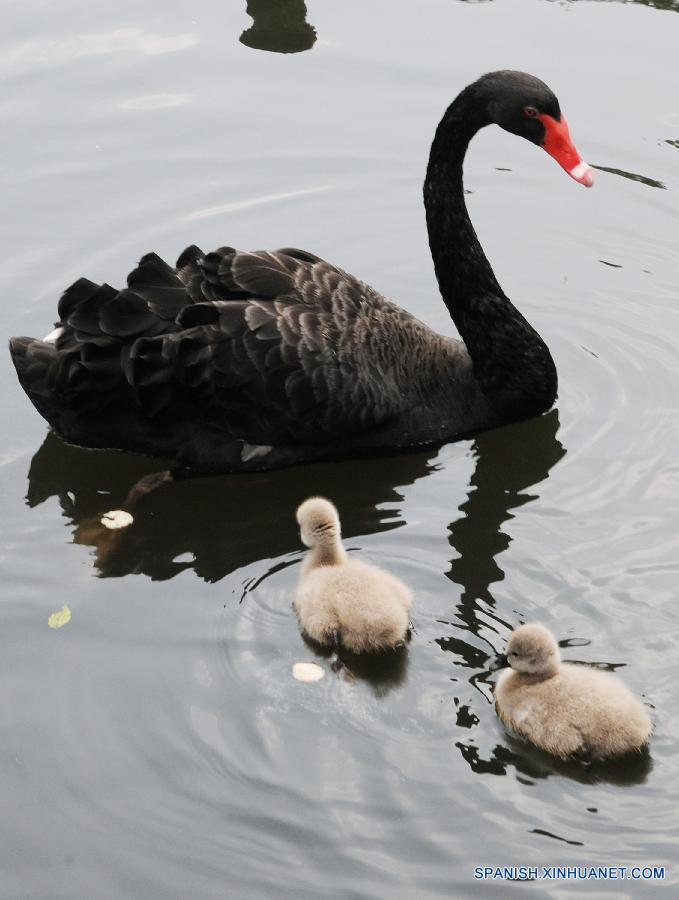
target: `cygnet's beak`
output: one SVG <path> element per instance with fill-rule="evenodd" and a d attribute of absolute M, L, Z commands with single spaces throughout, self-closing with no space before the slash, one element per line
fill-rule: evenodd
<path fill-rule="evenodd" d="M 507 655 L 505 654 L 499 654 L 489 659 L 487 666 L 488 670 L 492 672 L 505 667 L 509 666 Z"/>

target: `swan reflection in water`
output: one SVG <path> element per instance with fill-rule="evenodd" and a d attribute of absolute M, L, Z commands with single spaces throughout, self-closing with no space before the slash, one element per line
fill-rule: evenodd
<path fill-rule="evenodd" d="M 316 32 L 313 26 L 306 22 L 306 6 L 303 0 L 248 0 L 246 12 L 253 20 L 252 26 L 241 34 L 239 39 L 242 44 L 252 48 L 271 52 L 286 53 L 296 53 L 311 49 L 316 40 Z"/>
<path fill-rule="evenodd" d="M 206 582 L 217 582 L 235 570 L 259 561 L 262 555 L 273 558 L 301 549 L 294 511 L 305 498 L 322 490 L 341 505 L 344 538 L 383 531 L 404 524 L 397 511 L 377 507 L 403 501 L 398 487 L 410 484 L 429 473 L 436 449 L 390 457 L 312 465 L 252 474 L 227 475 L 171 481 L 143 496 L 136 487 L 156 474 L 160 461 L 113 451 L 93 451 L 67 445 L 51 431 L 33 458 L 29 473 L 28 505 L 35 506 L 56 495 L 64 513 L 74 526 L 74 542 L 95 547 L 94 563 L 101 576 L 121 576 L 134 573 L 144 574 L 154 580 L 166 580 L 189 568 Z M 111 531 L 99 523 L 103 512 L 121 507 L 134 509 L 134 524 L 119 531 Z M 133 505 L 128 502 L 131 492 L 136 492 Z"/>
<path fill-rule="evenodd" d="M 410 656 L 406 645 L 390 651 L 381 653 L 357 655 L 345 650 L 342 651 L 342 659 L 354 680 L 367 683 L 376 697 L 382 697 L 402 684 L 407 676 Z M 305 634 L 301 633 L 302 639 L 311 652 L 320 658 L 329 659 L 333 651 L 328 647 L 317 643 Z"/>
<path fill-rule="evenodd" d="M 504 574 L 496 559 L 509 546 L 511 538 L 502 528 L 503 523 L 514 517 L 512 511 L 538 498 L 539 494 L 529 489 L 547 479 L 551 470 L 567 452 L 556 437 L 559 426 L 558 411 L 554 409 L 544 416 L 479 434 L 473 442 L 472 449 L 476 462 L 469 484 L 467 499 L 460 507 L 462 516 L 450 524 L 449 542 L 459 555 L 451 561 L 448 577 L 463 588 L 460 603 L 461 617 L 476 634 L 474 614 L 477 598 L 493 604 L 490 584 L 503 580 Z"/>
<path fill-rule="evenodd" d="M 249 475 L 229 475 L 173 481 L 137 499 L 132 527 L 110 532 L 99 521 L 105 511 L 123 506 L 133 484 L 157 470 L 159 461 L 116 451 L 92 451 L 68 445 L 50 431 L 30 464 L 27 502 L 34 507 L 55 495 L 74 530 L 74 542 L 95 547 L 94 564 L 102 577 L 143 574 L 154 580 L 166 580 L 189 568 L 207 582 L 217 582 L 235 570 L 261 560 L 263 534 L 268 558 L 279 558 L 300 547 L 293 511 L 302 500 L 322 488 L 341 507 L 344 537 L 382 532 L 403 525 L 401 489 L 433 471 L 438 449 L 389 457 L 305 466 Z M 449 543 L 455 552 L 447 576 L 461 588 L 455 624 L 461 636 L 437 639 L 441 650 L 453 653 L 456 669 L 472 669 L 472 681 L 489 692 L 485 664 L 493 649 L 485 651 L 488 610 L 496 604 L 490 587 L 505 578 L 498 559 L 512 540 L 502 527 L 514 515 L 513 511 L 537 498 L 535 490 L 566 452 L 558 438 L 558 410 L 546 415 L 478 435 L 470 444 L 475 463 L 460 516 L 449 525 Z M 475 773 L 503 775 L 509 766 L 534 779 L 555 772 L 583 780 L 621 779 L 624 784 L 646 776 L 650 760 L 604 769 L 557 762 L 515 740 L 495 747 L 485 759 L 473 739 L 456 745 Z M 408 652 L 385 659 L 351 661 L 353 674 L 371 684 L 376 694 L 383 694 L 400 684 L 407 673 Z M 496 728 L 492 708 L 482 692 L 475 692 L 477 707 L 457 703 L 457 726 L 474 732 L 482 718 Z"/>
<path fill-rule="evenodd" d="M 509 768 L 513 768 L 524 783 L 554 775 L 565 777 L 583 784 L 591 785 L 604 783 L 622 786 L 630 786 L 644 783 L 652 769 L 652 759 L 648 751 L 611 761 L 594 763 L 586 765 L 579 761 L 561 760 L 542 751 L 523 740 L 507 735 L 505 744 L 495 746 L 488 758 L 483 758 L 475 745 L 459 742 L 455 744 L 472 770 L 477 774 L 506 775 Z"/>
<path fill-rule="evenodd" d="M 319 493 L 319 487 L 341 507 L 344 538 L 388 530 L 405 524 L 397 507 L 403 500 L 401 489 L 428 475 L 434 467 L 438 449 L 371 459 L 302 466 L 260 473 L 216 476 L 173 481 L 134 499 L 134 525 L 114 532 L 99 523 L 104 511 L 125 507 L 133 485 L 154 477 L 160 461 L 117 451 L 94 451 L 67 445 L 51 431 L 31 461 L 27 502 L 33 508 L 54 495 L 74 527 L 74 542 L 95 547 L 94 563 L 102 577 L 142 573 L 154 580 L 167 580 L 188 568 L 210 583 L 262 558 L 262 540 L 266 541 L 266 556 L 274 559 L 300 547 L 293 511 L 306 497 Z M 504 576 L 495 559 L 510 542 L 501 525 L 513 515 L 509 511 L 535 498 L 527 489 L 547 478 L 550 468 L 566 453 L 556 437 L 559 422 L 556 409 L 544 416 L 478 435 L 471 444 L 475 462 L 461 516 L 451 524 L 449 541 L 456 552 L 448 576 L 463 587 L 460 603 L 461 615 L 469 629 L 477 633 L 476 599 L 490 600 L 490 585 Z"/>
<path fill-rule="evenodd" d="M 95 547 L 94 564 L 103 578 L 143 573 L 154 580 L 166 580 L 189 568 L 206 581 L 215 583 L 235 570 L 260 561 L 265 536 L 267 558 L 278 558 L 300 548 L 293 510 L 307 497 L 322 488 L 342 509 L 344 538 L 384 531 L 405 524 L 398 507 L 402 501 L 401 489 L 428 475 L 438 453 L 437 449 L 368 460 L 353 460 L 246 475 L 230 475 L 174 481 L 135 499 L 133 526 L 115 532 L 105 528 L 99 520 L 106 510 L 128 506 L 131 487 L 158 470 L 158 460 L 113 451 L 92 451 L 70 446 L 50 432 L 31 462 L 27 502 L 33 507 L 55 495 L 74 529 L 74 542 Z M 504 577 L 496 560 L 511 540 L 501 528 L 513 509 L 534 498 L 527 489 L 543 480 L 565 451 L 557 439 L 558 415 L 555 409 L 545 416 L 478 435 L 471 445 L 475 463 L 466 500 L 460 508 L 461 516 L 451 524 L 449 541 L 456 552 L 448 576 L 462 587 L 459 610 L 462 627 L 478 636 L 481 626 L 477 614 L 479 602 L 491 601 L 490 585 Z M 485 655 L 464 639 L 440 638 L 441 649 L 454 651 L 469 667 L 482 668 Z"/>
<path fill-rule="evenodd" d="M 457 726 L 470 731 L 470 740 L 456 742 L 456 747 L 473 772 L 484 775 L 506 775 L 512 768 L 522 780 L 559 775 L 587 784 L 608 783 L 624 786 L 643 783 L 651 772 L 652 760 L 648 751 L 612 762 L 590 764 L 556 759 L 522 740 L 505 733 L 505 743 L 496 745 L 487 753 L 472 736 L 480 723 L 497 728 L 493 706 L 488 702 L 494 677 L 487 670 L 487 663 L 494 650 L 488 653 L 464 638 L 472 635 L 485 645 L 489 614 L 497 604 L 490 586 L 505 579 L 497 558 L 510 546 L 511 538 L 501 526 L 515 515 L 511 511 L 537 499 L 539 493 L 531 489 L 547 478 L 566 451 L 558 439 L 558 410 L 554 410 L 542 417 L 480 434 L 473 443 L 476 464 L 470 480 L 467 498 L 459 508 L 464 515 L 450 525 L 449 542 L 459 555 L 452 560 L 448 577 L 462 588 L 455 625 L 461 629 L 461 636 L 440 638 L 436 642 L 443 651 L 453 653 L 456 663 L 472 671 L 469 682 L 478 688 L 471 703 L 456 703 Z M 600 662 L 599 668 L 616 668 Z"/>

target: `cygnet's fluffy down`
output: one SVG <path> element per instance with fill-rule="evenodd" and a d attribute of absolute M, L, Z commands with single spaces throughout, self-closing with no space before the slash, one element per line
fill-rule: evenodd
<path fill-rule="evenodd" d="M 494 690 L 497 713 L 505 725 L 540 748 L 560 758 L 579 757 L 585 759 L 602 760 L 641 750 L 649 743 L 652 727 L 647 711 L 618 678 L 608 673 L 585 666 L 561 663 L 558 645 L 550 632 L 539 624 L 524 624 L 510 635 L 506 657 L 501 657 L 501 664 L 511 666 L 501 673 Z"/>
<path fill-rule="evenodd" d="M 316 497 L 307 500 L 297 509 L 302 541 L 310 548 L 302 564 L 301 573 L 293 605 L 303 629 L 313 639 L 320 643 L 335 646 L 338 642 L 348 650 L 357 653 L 391 649 L 404 642 L 409 635 L 409 612 L 412 600 L 410 590 L 397 578 L 379 568 L 348 557 L 342 545 L 339 517 L 335 506 L 324 498 Z"/>

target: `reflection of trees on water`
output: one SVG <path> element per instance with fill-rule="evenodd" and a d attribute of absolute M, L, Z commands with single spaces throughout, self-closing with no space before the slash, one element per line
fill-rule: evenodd
<path fill-rule="evenodd" d="M 594 0 L 594 2 L 611 2 L 634 3 L 650 7 L 661 10 L 679 11 L 679 0 Z M 488 0 L 461 0 L 461 2 L 475 3 L 484 2 Z M 562 3 L 564 0 L 549 0 L 549 2 L 557 2 Z M 567 0 L 567 2 L 580 2 L 580 0 Z M 586 0 L 586 2 L 592 2 L 592 0 Z"/>
<path fill-rule="evenodd" d="M 665 184 L 655 179 L 636 173 L 630 172 L 616 168 L 596 164 L 591 167 L 602 171 L 644 184 L 650 187 L 666 190 L 667 188 Z"/>
<path fill-rule="evenodd" d="M 241 34 L 239 41 L 249 47 L 271 52 L 286 53 L 295 53 L 310 49 L 316 41 L 316 32 L 313 26 L 306 22 L 306 6 L 303 0 L 248 0 L 246 12 L 253 20 L 252 26 Z"/>
<path fill-rule="evenodd" d="M 662 10 L 670 10 L 679 11 L 679 0 L 632 0 L 634 2 Z"/>
<path fill-rule="evenodd" d="M 679 11 L 679 0 L 595 0 L 595 2 L 619 2 L 628 3 L 630 2 L 650 7 L 661 10 L 670 11 Z M 579 0 L 568 0 L 568 2 L 579 2 Z M 555 0 L 550 0 L 550 2 L 555 2 Z M 587 0 L 587 2 L 592 2 L 592 0 Z M 558 0 L 558 2 L 562 2 L 562 0 Z"/>
<path fill-rule="evenodd" d="M 632 2 L 661 10 L 679 11 L 679 0 L 632 0 Z"/>

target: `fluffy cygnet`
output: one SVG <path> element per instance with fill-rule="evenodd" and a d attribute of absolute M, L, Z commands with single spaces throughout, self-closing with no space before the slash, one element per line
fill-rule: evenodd
<path fill-rule="evenodd" d="M 641 750 L 648 744 L 652 728 L 649 716 L 645 708 L 614 675 L 589 667 L 561 662 L 558 645 L 550 631 L 540 624 L 526 624 L 517 628 L 510 636 L 506 656 L 499 657 L 494 667 L 511 666 L 501 673 L 494 690 L 497 713 L 505 725 L 540 748 L 560 758 L 577 757 L 587 760 L 601 760 Z"/>
<path fill-rule="evenodd" d="M 315 641 L 336 648 L 340 645 L 355 653 L 387 650 L 402 644 L 410 635 L 409 611 L 411 606 L 411 592 L 400 580 L 379 568 L 348 557 L 342 545 L 339 516 L 333 504 L 321 497 L 313 497 L 305 501 L 296 512 L 303 543 L 310 548 L 304 559 L 293 605 L 303 629 Z"/>

